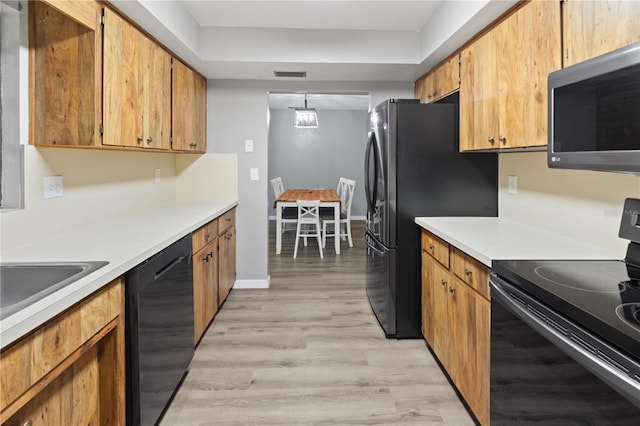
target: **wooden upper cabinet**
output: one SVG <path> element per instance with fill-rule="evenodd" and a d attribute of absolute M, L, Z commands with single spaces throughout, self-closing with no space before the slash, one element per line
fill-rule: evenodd
<path fill-rule="evenodd" d="M 563 59 L 563 66 L 568 66 L 636 42 L 640 41 L 640 1 L 601 1 L 569 0 L 562 3 Z"/>
<path fill-rule="evenodd" d="M 172 85 L 172 145 L 173 150 L 184 151 L 202 152 L 206 151 L 206 80 L 182 62 L 174 58 L 173 62 Z"/>
<path fill-rule="evenodd" d="M 102 67 L 102 47 L 101 8 L 97 2 L 87 1 L 51 1 L 29 2 L 30 65 L 30 142 L 38 146 L 78 146 L 87 147 L 100 145 L 100 135 L 102 87 L 101 73 Z"/>
<path fill-rule="evenodd" d="M 171 103 L 170 98 L 171 76 L 171 58 L 167 52 L 112 10 L 105 8 L 104 47 L 104 128 L 103 145 L 170 150 L 171 122 Z"/>
<path fill-rule="evenodd" d="M 460 151 L 547 146 L 547 78 L 549 73 L 561 67 L 560 3 L 539 0 L 529 2 L 515 11 L 462 51 L 461 58 L 460 109 Z"/>
<path fill-rule="evenodd" d="M 459 54 L 456 54 L 428 73 L 417 81 L 414 91 L 414 96 L 420 99 L 422 103 L 430 103 L 438 100 L 454 92 L 459 89 L 460 79 L 460 65 Z"/>

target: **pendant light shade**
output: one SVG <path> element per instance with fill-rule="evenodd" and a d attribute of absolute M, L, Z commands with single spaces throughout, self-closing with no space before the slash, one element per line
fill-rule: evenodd
<path fill-rule="evenodd" d="M 293 125 L 297 128 L 317 128 L 318 124 L 317 111 L 313 108 L 307 108 L 307 96 L 305 93 L 304 108 L 295 108 L 294 121 Z"/>

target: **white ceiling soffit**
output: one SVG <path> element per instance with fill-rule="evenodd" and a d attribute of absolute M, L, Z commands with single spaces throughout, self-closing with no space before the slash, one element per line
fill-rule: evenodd
<path fill-rule="evenodd" d="M 307 93 L 307 107 L 319 110 L 362 110 L 367 111 L 369 107 L 369 96 L 361 94 L 335 94 Z M 269 107 L 272 109 L 277 109 L 300 108 L 304 107 L 305 93 L 269 93 Z"/>
<path fill-rule="evenodd" d="M 242 79 L 275 80 L 274 71 L 307 71 L 306 81 L 392 81 L 411 82 L 453 52 L 475 34 L 513 5 L 517 0 L 421 0 L 405 1 L 331 0 L 249 1 L 111 0 L 113 4 L 141 25 L 164 44 L 210 79 Z"/>

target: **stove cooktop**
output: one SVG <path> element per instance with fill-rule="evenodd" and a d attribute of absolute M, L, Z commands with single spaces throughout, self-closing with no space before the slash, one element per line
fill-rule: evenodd
<path fill-rule="evenodd" d="M 640 268 L 622 261 L 606 260 L 508 260 L 493 262 L 493 272 L 507 280 L 566 317 L 622 350 L 636 360 L 640 360 Z"/>

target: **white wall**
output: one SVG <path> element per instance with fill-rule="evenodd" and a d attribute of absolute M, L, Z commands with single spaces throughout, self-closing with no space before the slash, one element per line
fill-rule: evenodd
<path fill-rule="evenodd" d="M 24 159 L 25 181 L 24 189 L 25 207 L 19 210 L 3 211 L 0 216 L 0 238 L 2 251 L 81 226 L 105 220 L 121 213 L 174 201 L 201 200 L 237 200 L 237 161 L 235 155 L 222 155 L 214 154 L 198 155 L 57 148 L 36 148 L 27 144 Z M 61 198 L 43 199 L 43 177 L 62 174 L 64 183 L 64 194 Z M 161 182 L 155 182 L 155 168 L 161 170 Z M 87 241 L 87 245 L 101 242 Z"/>
<path fill-rule="evenodd" d="M 208 150 L 212 152 L 227 153 L 236 153 L 238 157 L 237 261 L 237 281 L 242 286 L 246 282 L 254 283 L 258 286 L 264 286 L 268 281 L 268 250 L 275 250 L 268 246 L 268 197 L 269 193 L 268 172 L 268 95 L 269 91 L 290 92 L 300 91 L 336 93 L 355 93 L 370 94 L 373 106 L 388 97 L 401 98 L 413 98 L 413 85 L 408 83 L 338 82 L 313 82 L 222 80 L 208 80 L 207 112 L 208 126 Z M 252 139 L 254 143 L 254 153 L 244 153 L 244 143 L 245 139 Z M 249 180 L 250 168 L 259 168 L 259 181 Z"/>
<path fill-rule="evenodd" d="M 624 257 L 628 241 L 618 238 L 618 232 L 624 201 L 627 197 L 640 198 L 640 177 L 629 174 L 588 171 L 549 169 L 545 152 L 499 154 L 499 216 L 513 219 L 571 237 L 608 248 L 620 253 L 620 258 Z M 507 189 L 508 175 L 517 175 L 517 194 L 509 194 Z"/>

